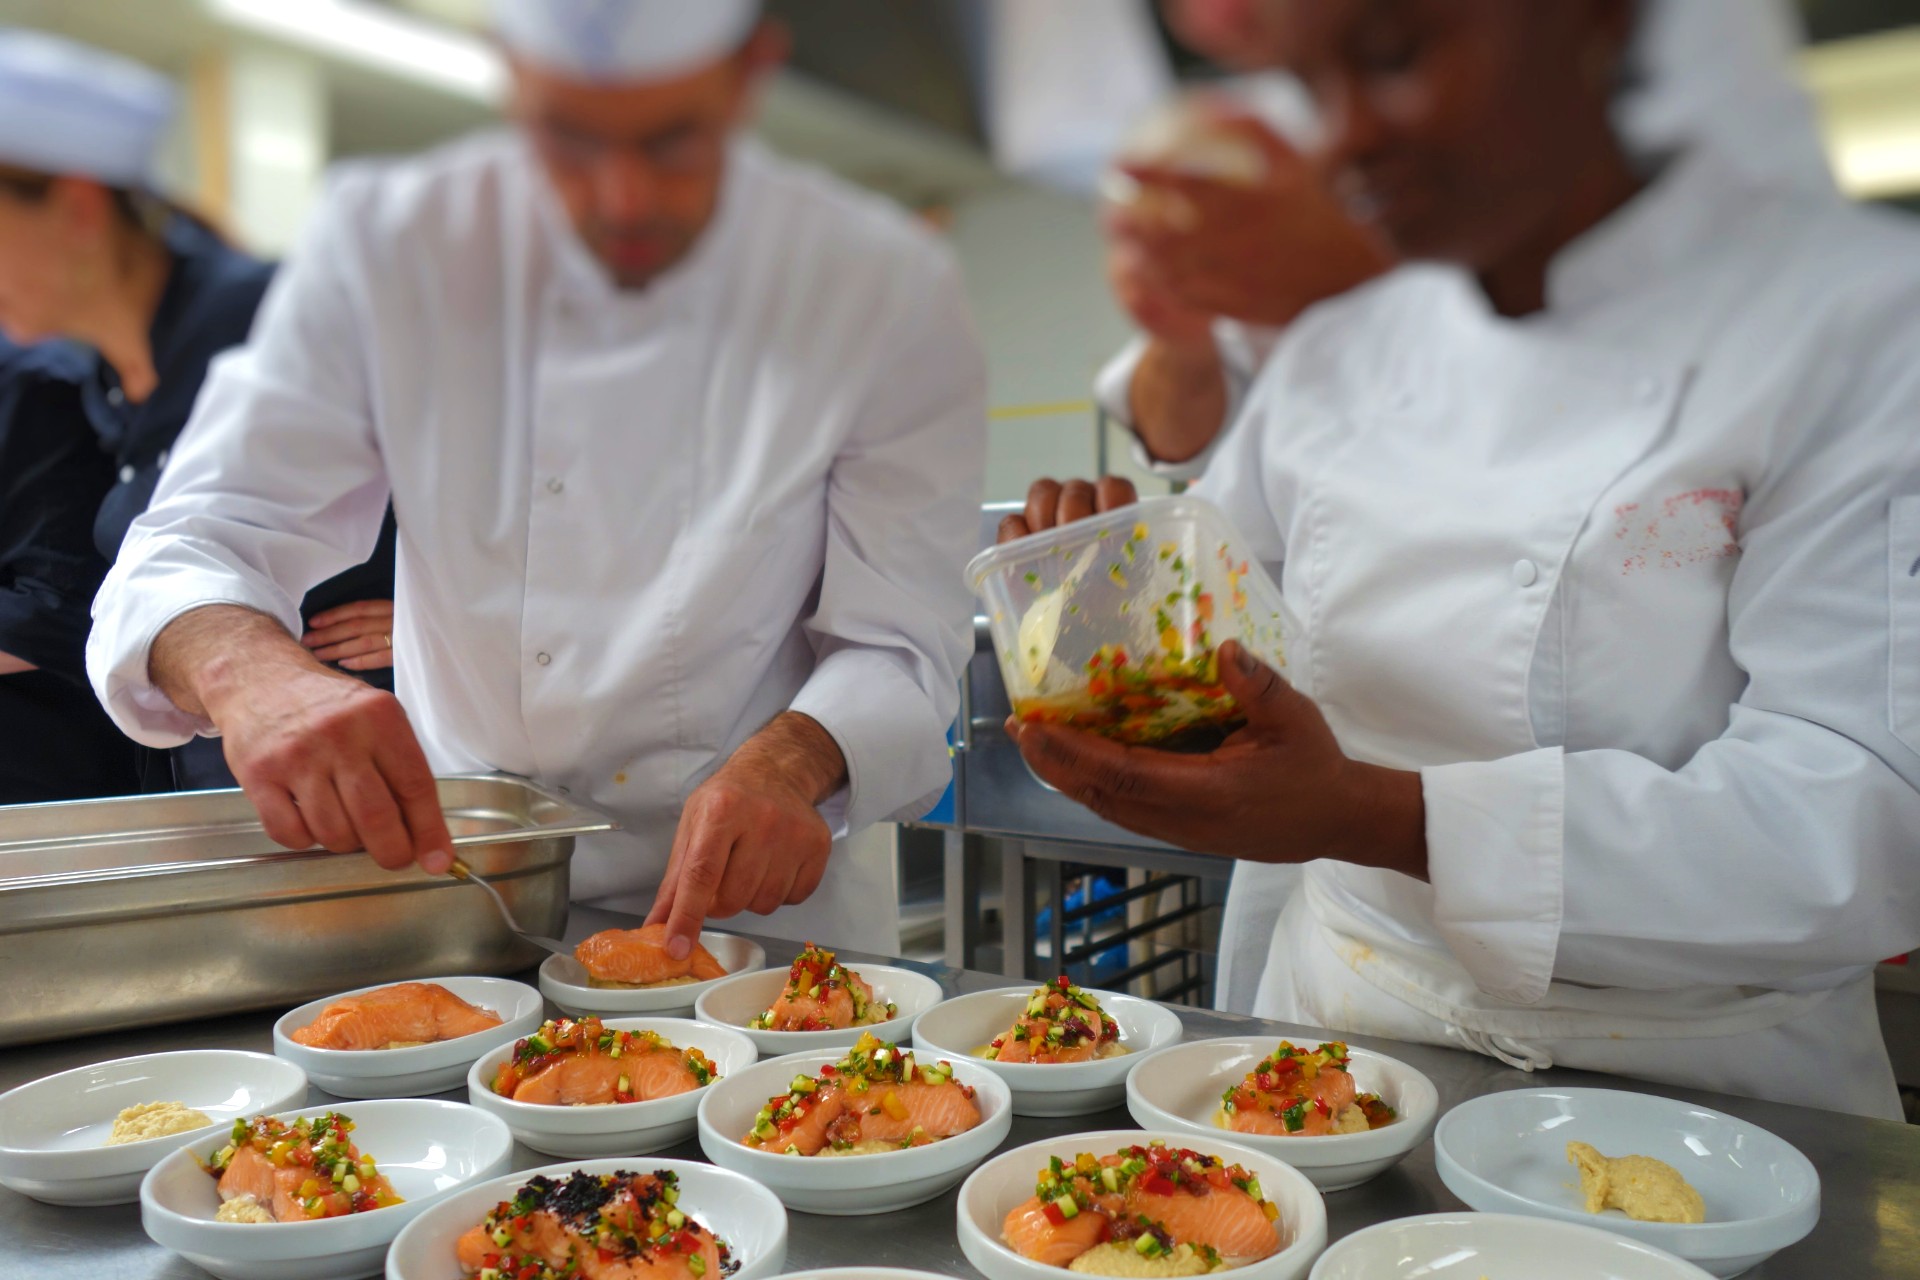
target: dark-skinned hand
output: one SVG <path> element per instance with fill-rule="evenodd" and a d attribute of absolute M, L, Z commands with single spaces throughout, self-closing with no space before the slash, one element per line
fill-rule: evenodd
<path fill-rule="evenodd" d="M 1345 755 L 1317 706 L 1235 642 L 1220 646 L 1221 679 L 1246 716 L 1246 725 L 1209 754 L 1183 754 L 1117 743 L 1082 730 L 1009 721 L 1007 729 L 1037 776 L 1111 823 L 1183 849 L 1266 863 L 1297 863 L 1330 857 L 1425 877 L 1424 811 L 1419 775 L 1356 762 Z"/>

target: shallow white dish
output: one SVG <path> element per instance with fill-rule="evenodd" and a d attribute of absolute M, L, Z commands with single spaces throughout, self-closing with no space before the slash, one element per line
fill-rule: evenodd
<path fill-rule="evenodd" d="M 889 1212 L 929 1201 L 957 1184 L 1007 1137 L 1012 1121 L 1011 1097 L 1005 1084 L 976 1061 L 953 1059 L 955 1080 L 974 1088 L 982 1122 L 967 1132 L 917 1148 L 873 1154 L 802 1158 L 751 1149 L 738 1140 L 751 1129 L 756 1113 L 772 1097 L 785 1093 L 796 1075 L 817 1075 L 821 1066 L 839 1061 L 846 1054 L 837 1050 L 788 1055 L 765 1062 L 704 1089 L 697 1116 L 701 1149 L 716 1165 L 739 1172 L 770 1188 L 789 1208 L 823 1215 L 858 1216 Z M 935 1056 L 916 1053 L 916 1060 L 933 1061 Z"/>
<path fill-rule="evenodd" d="M 1682 1257 L 1718 1277 L 1736 1276 L 1810 1233 L 1820 1214 L 1819 1176 L 1809 1160 L 1790 1144 L 1746 1121 L 1695 1104 L 1623 1090 L 1562 1088 L 1521 1090 L 1487 1095 L 1460 1105 L 1443 1117 L 1435 1131 L 1435 1161 L 1443 1183 L 1470 1206 L 1481 1211 L 1526 1214 L 1604 1228 Z M 1701 1224 L 1639 1223 L 1614 1210 L 1595 1216 L 1584 1211 L 1578 1175 L 1565 1156 L 1567 1142 L 1586 1141 L 1608 1156 L 1647 1155 L 1669 1163 L 1702 1194 L 1708 1220 Z"/>
<path fill-rule="evenodd" d="M 498 1067 L 509 1059 L 515 1046 L 508 1044 L 489 1053 L 472 1065 L 467 1080 L 469 1102 L 505 1120 L 516 1139 L 535 1151 L 564 1158 L 632 1156 L 659 1151 L 693 1135 L 701 1096 L 712 1086 L 661 1099 L 603 1106 L 557 1106 L 518 1102 L 495 1093 L 490 1086 Z M 753 1065 L 759 1057 L 750 1039 L 734 1030 L 682 1019 L 606 1019 L 604 1025 L 613 1030 L 658 1032 L 679 1048 L 698 1047 L 716 1064 L 722 1080 Z"/>
<path fill-rule="evenodd" d="M 1386 1222 L 1356 1232 L 1333 1244 L 1313 1267 L 1310 1280 L 1540 1280 L 1708 1280 L 1708 1272 L 1662 1251 L 1594 1227 L 1515 1215 L 1458 1213 L 1425 1215 Z"/>
<path fill-rule="evenodd" d="M 501 1201 L 511 1198 L 533 1175 L 562 1178 L 578 1170 L 593 1174 L 669 1170 L 678 1174 L 682 1208 L 727 1243 L 740 1265 L 728 1280 L 762 1280 L 777 1275 L 784 1265 L 788 1238 L 787 1214 L 774 1194 L 745 1177 L 699 1163 L 651 1159 L 638 1168 L 634 1161 L 624 1159 L 561 1163 L 515 1173 L 450 1195 L 423 1213 L 401 1232 L 386 1260 L 387 1280 L 467 1280 L 456 1261 L 455 1243 Z"/>
<path fill-rule="evenodd" d="M 1350 1066 L 1358 1091 L 1377 1093 L 1400 1114 L 1392 1124 L 1365 1133 L 1296 1137 L 1266 1136 L 1227 1131 L 1214 1123 L 1223 1095 L 1278 1046 L 1278 1038 L 1209 1040 L 1177 1045 L 1142 1058 L 1127 1077 L 1126 1092 L 1129 1113 L 1142 1127 L 1185 1133 L 1189 1144 L 1221 1138 L 1269 1154 L 1299 1169 L 1323 1192 L 1350 1188 L 1377 1176 L 1427 1139 L 1438 1117 L 1438 1091 L 1424 1074 L 1398 1060 L 1362 1048 L 1351 1048 Z"/>
<path fill-rule="evenodd" d="M 213 1220 L 220 1203 L 215 1180 L 202 1167 L 229 1139 L 224 1132 L 172 1153 L 152 1170 L 140 1188 L 141 1222 L 150 1238 L 222 1280 L 343 1280 L 379 1274 L 388 1247 L 401 1230 L 445 1194 L 504 1173 L 511 1165 L 512 1137 L 503 1121 L 463 1104 L 428 1099 L 364 1100 L 333 1108 L 312 1108 L 279 1115 L 288 1120 L 340 1111 L 356 1123 L 352 1138 L 362 1152 L 373 1157 L 405 1203 L 368 1212 L 312 1222 L 261 1224 L 224 1223 Z"/>
<path fill-rule="evenodd" d="M 272 1031 L 276 1055 L 305 1069 L 313 1084 L 337 1097 L 352 1099 L 410 1097 L 436 1093 L 459 1087 L 472 1063 L 483 1054 L 533 1032 L 541 1023 L 544 1011 L 540 993 L 527 985 L 503 978 L 470 976 L 420 979 L 443 987 L 468 1003 L 490 1010 L 503 1020 L 502 1026 L 455 1039 L 406 1048 L 356 1051 L 310 1048 L 291 1039 L 289 1033 L 312 1024 L 328 1006 L 348 996 L 360 995 L 401 984 L 386 983 L 333 995 L 296 1008 L 277 1020 Z"/>
<path fill-rule="evenodd" d="M 0 1094 L 0 1185 L 47 1203 L 90 1206 L 137 1202 L 144 1175 L 169 1153 L 209 1134 L 226 1134 L 235 1119 L 303 1104 L 309 1087 L 301 1068 L 265 1054 L 224 1050 L 195 1050 L 124 1058 L 62 1072 Z M 209 1116 L 213 1124 L 181 1134 L 114 1146 L 105 1146 L 121 1109 L 155 1101 L 178 1101 Z"/>
<path fill-rule="evenodd" d="M 844 1267 L 786 1273 L 780 1280 L 949 1280 L 937 1273 L 907 1269 L 882 1267 Z"/>
<path fill-rule="evenodd" d="M 1003 1079 L 1011 1089 L 1015 1114 L 1035 1118 L 1085 1115 L 1118 1106 L 1125 1097 L 1125 1079 L 1141 1056 L 1179 1042 L 1184 1031 L 1177 1015 L 1164 1005 L 1119 993 L 1089 990 L 1120 1028 L 1125 1055 L 1079 1063 L 1002 1063 L 973 1055 L 1012 1025 L 1040 983 L 963 995 L 941 1003 L 915 1020 L 913 1044 L 931 1055 L 978 1063 Z"/>
<path fill-rule="evenodd" d="M 767 960 L 764 948 L 748 939 L 714 931 L 703 931 L 698 940 L 728 972 L 725 976 L 707 981 L 644 989 L 592 988 L 584 967 L 571 957 L 552 955 L 539 968 L 540 993 L 569 1014 L 681 1016 L 691 1013 L 700 995 L 717 984 L 739 974 L 764 969 Z"/>
<path fill-rule="evenodd" d="M 1128 1146 L 1161 1140 L 1174 1147 L 1186 1147 L 1242 1165 L 1258 1176 L 1264 1196 L 1278 1205 L 1283 1248 L 1267 1258 L 1230 1271 L 1233 1280 L 1300 1280 L 1327 1243 L 1328 1227 L 1324 1202 L 1319 1191 L 1299 1171 L 1262 1153 L 1224 1142 L 1197 1143 L 1187 1133 L 1126 1130 L 1111 1130 L 1068 1135 L 1029 1144 L 1000 1155 L 974 1172 L 962 1186 L 957 1207 L 957 1235 L 964 1257 L 989 1280 L 1063 1280 L 1069 1271 L 1029 1260 L 1004 1243 L 1001 1231 L 1007 1214 L 1033 1196 L 1037 1173 L 1054 1155 L 1070 1162 L 1080 1152 L 1107 1154 Z"/>
<path fill-rule="evenodd" d="M 884 1022 L 842 1030 L 816 1031 L 783 1031 L 755 1029 L 746 1024 L 753 1018 L 765 1012 L 780 995 L 788 979 L 788 968 L 770 969 L 735 975 L 712 983 L 695 1001 L 695 1015 L 697 1019 L 740 1030 L 767 1057 L 818 1050 L 850 1048 L 867 1032 L 887 1042 L 904 1043 L 910 1038 L 913 1020 L 941 1001 L 941 986 L 931 978 L 898 967 L 852 964 L 845 966 L 872 987 L 876 1001 L 892 1001 L 897 1007 L 897 1016 Z"/>

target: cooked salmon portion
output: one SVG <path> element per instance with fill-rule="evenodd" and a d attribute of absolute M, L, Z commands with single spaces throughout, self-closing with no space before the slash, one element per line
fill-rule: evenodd
<path fill-rule="evenodd" d="M 1084 1153 L 1072 1160 L 1052 1159 L 1036 1178 L 1036 1195 L 1010 1212 L 1003 1222 L 1003 1239 L 1021 1255 L 1046 1265 L 1068 1267 L 1082 1255 L 1108 1241 L 1129 1244 L 1140 1259 L 1154 1259 L 1187 1247 L 1180 1260 L 1198 1253 L 1205 1264 L 1216 1268 L 1227 1258 L 1238 1264 L 1267 1257 L 1281 1247 L 1277 1208 L 1264 1200 L 1257 1178 L 1243 1168 L 1194 1151 L 1135 1145 L 1103 1158 Z"/>
<path fill-rule="evenodd" d="M 1348 1068 L 1350 1055 L 1344 1042 L 1328 1042 L 1309 1052 L 1284 1041 L 1222 1097 L 1221 1122 L 1229 1130 L 1266 1136 L 1316 1136 L 1367 1131 L 1397 1119 L 1395 1110 L 1375 1095 L 1360 1093 Z"/>
<path fill-rule="evenodd" d="M 876 1001 L 871 985 L 837 961 L 836 953 L 809 943 L 790 965 L 787 982 L 770 1008 L 752 1019 L 748 1025 L 761 1030 L 790 1031 L 838 1030 L 886 1022 L 896 1015 L 896 1006 L 886 1001 Z"/>
<path fill-rule="evenodd" d="M 1042 1201 L 1035 1196 L 1012 1210 L 1003 1223 L 1003 1236 L 1007 1244 L 1024 1257 L 1042 1264 L 1064 1268 L 1083 1253 L 1111 1238 L 1111 1221 L 1107 1215 L 1096 1212 L 1077 1213 L 1075 1217 L 1057 1225 L 1048 1218 Z"/>
<path fill-rule="evenodd" d="M 719 1280 L 727 1268 L 728 1249 L 680 1203 L 676 1175 L 670 1172 L 636 1173 L 622 1171 L 608 1176 L 577 1172 L 563 1181 L 533 1177 L 512 1200 L 501 1203 L 455 1243 L 456 1260 L 467 1276 L 486 1271 L 529 1280 L 559 1280 L 563 1277 L 584 1277 L 588 1280 Z"/>
<path fill-rule="evenodd" d="M 1006 1063 L 1073 1063 L 1124 1053 L 1117 1023 L 1101 1009 L 1096 996 L 1073 985 L 1064 975 L 1033 991 L 1012 1026 L 993 1040 L 982 1056 Z"/>
<path fill-rule="evenodd" d="M 614 1030 L 591 1015 L 576 1019 L 550 1020 L 532 1035 L 515 1043 L 513 1054 L 498 1066 L 491 1087 L 495 1093 L 521 1102 L 543 1105 L 599 1105 L 653 1100 L 693 1091 L 719 1077 L 717 1067 L 697 1046 L 677 1047 L 659 1032 Z"/>
<path fill-rule="evenodd" d="M 756 1115 L 752 1130 L 740 1140 L 745 1145 L 781 1154 L 815 1155 L 830 1147 L 839 1153 L 857 1153 L 865 1144 L 922 1145 L 970 1130 L 982 1122 L 973 1089 L 954 1080 L 951 1065 L 943 1062 L 922 1067 L 912 1054 L 867 1032 L 840 1062 L 822 1067 L 816 1076 L 796 1075 L 785 1094 L 774 1096 Z"/>
<path fill-rule="evenodd" d="M 1279 1235 L 1258 1202 L 1244 1191 L 1231 1186 L 1205 1195 L 1194 1195 L 1183 1189 L 1169 1194 L 1148 1193 L 1136 1187 L 1127 1196 L 1127 1207 L 1133 1214 L 1163 1226 L 1176 1243 L 1207 1245 L 1226 1257 L 1250 1260 L 1267 1257 L 1280 1247 Z"/>
<path fill-rule="evenodd" d="M 399 1044 L 424 1044 L 454 1039 L 503 1025 L 495 1012 L 470 1004 L 437 983 L 408 982 L 340 999 L 326 1007 L 312 1023 L 288 1033 L 290 1039 L 306 1047 L 336 1050 L 376 1050 Z"/>
<path fill-rule="evenodd" d="M 724 976 L 727 972 L 697 940 L 687 958 L 676 960 L 667 952 L 667 925 L 657 924 L 629 930 L 605 930 L 586 939 L 576 946 L 575 957 L 595 982 L 640 987 L 689 981 L 705 981 Z"/>
<path fill-rule="evenodd" d="M 861 1141 L 908 1142 L 922 1136 L 929 1141 L 950 1137 L 968 1131 L 982 1122 L 979 1107 L 960 1085 L 950 1080 L 940 1084 L 915 1083 L 895 1086 L 873 1086 L 863 1100 L 865 1107 L 849 1107 L 859 1113 Z"/>
<path fill-rule="evenodd" d="M 222 1202 L 250 1197 L 280 1222 L 297 1222 L 342 1216 L 402 1203 L 386 1177 L 378 1172 L 376 1163 L 349 1140 L 353 1122 L 336 1112 L 288 1124 L 270 1117 L 236 1121 L 228 1144 L 209 1163 L 207 1171 L 217 1178 L 217 1190 Z"/>

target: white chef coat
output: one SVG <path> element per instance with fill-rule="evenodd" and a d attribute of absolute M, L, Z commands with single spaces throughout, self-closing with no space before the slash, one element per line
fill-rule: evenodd
<path fill-rule="evenodd" d="M 1320 707 L 1349 755 L 1422 774 L 1431 882 L 1327 860 L 1292 869 L 1241 864 L 1228 902 L 1222 985 L 1260 1014 L 1378 1036 L 1470 1046 L 1522 1066 L 1556 1063 L 1896 1118 L 1900 1108 L 1872 1002 L 1871 965 L 1920 941 L 1920 398 L 1920 233 L 1826 195 L 1765 187 L 1707 152 L 1673 162 L 1653 186 L 1553 261 L 1545 312 L 1514 321 L 1497 316 L 1466 272 L 1411 266 L 1309 312 L 1283 338 L 1201 486 L 1278 572 L 1301 627 L 1287 673 Z"/>
<path fill-rule="evenodd" d="M 1825 193 L 1835 189 L 1813 101 L 1796 74 L 1794 60 L 1804 37 L 1798 14 L 1786 0 L 1651 0 L 1643 6 L 1628 59 L 1629 80 L 1615 103 L 1616 124 L 1631 153 L 1656 158 L 1687 147 L 1709 146 L 1748 174 Z M 1222 422 L 1231 427 L 1251 383 L 1280 335 L 1276 329 L 1220 318 L 1212 324 L 1223 367 L 1228 408 Z M 1309 146 L 1313 129 L 1311 100 L 1295 78 L 1275 72 L 1243 78 L 1240 100 L 1298 146 Z M 1131 425 L 1130 387 L 1147 340 L 1136 337 L 1102 369 L 1096 380 L 1096 399 L 1110 418 Z M 1202 474 L 1224 430 L 1205 451 L 1179 463 L 1157 461 L 1136 441 L 1137 464 L 1171 481 L 1191 481 Z"/>
<path fill-rule="evenodd" d="M 949 253 L 886 203 L 737 143 L 718 215 L 687 260 L 642 292 L 617 290 L 572 233 L 521 139 L 486 134 L 412 161 L 346 167 L 334 180 L 302 248 L 272 289 L 250 347 L 219 364 L 164 477 L 99 595 L 88 658 L 97 692 L 123 728 L 142 743 L 168 746 L 213 727 L 176 709 L 147 679 L 150 642 L 174 616 L 216 600 L 248 605 L 295 627 L 305 590 L 370 552 L 390 492 L 398 524 L 397 689 L 436 771 L 502 770 L 552 784 L 620 819 L 624 832 L 582 845 L 572 872 L 575 899 L 634 910 L 650 904 L 687 794 L 769 719 L 789 707 L 817 719 L 845 752 L 850 784 L 822 810 L 838 834 L 926 811 L 951 779 L 946 736 L 971 640 L 963 565 L 976 540 L 984 454 L 984 366 Z M 837 850 L 817 899 L 762 923 L 771 932 L 884 951 L 898 948 L 894 871 L 884 843 L 862 860 Z"/>

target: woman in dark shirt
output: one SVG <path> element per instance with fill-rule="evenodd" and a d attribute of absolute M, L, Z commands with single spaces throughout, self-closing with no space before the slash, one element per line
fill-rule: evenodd
<path fill-rule="evenodd" d="M 0 440 L 12 440 L 0 522 L 16 526 L 12 539 L 67 562 L 74 556 L 72 520 L 84 512 L 96 558 L 62 590 L 34 597 L 39 625 L 84 638 L 93 588 L 144 510 L 216 355 L 245 341 L 273 268 L 233 249 L 197 220 L 149 194 L 145 179 L 153 152 L 172 112 L 174 93 L 164 78 L 111 55 L 37 33 L 0 31 L 0 329 L 22 344 L 42 344 L 21 358 L 33 375 L 0 403 Z M 391 665 L 392 517 L 370 562 L 316 589 L 310 600 L 320 629 L 311 639 L 323 660 L 346 661 L 363 674 Z M 233 786 L 216 741 L 200 740 L 169 753 L 142 753 L 142 790 Z M 59 755 L 85 738 L 77 727 L 91 718 L 64 706 L 36 732 L 16 732 L 11 720 L 0 726 L 0 753 Z M 24 506 L 14 472 L 30 465 L 58 469 L 63 486 Z M 73 789 L 48 776 L 41 798 Z"/>

